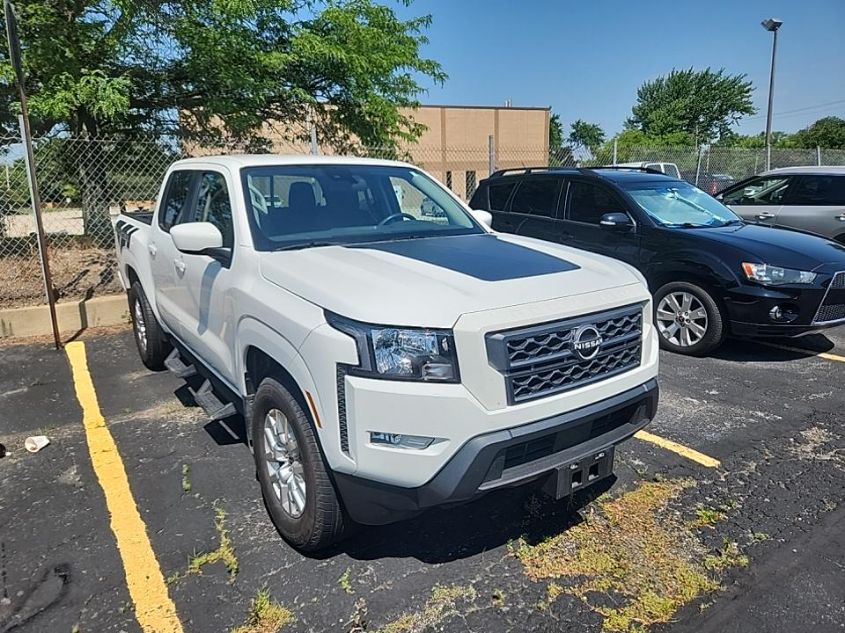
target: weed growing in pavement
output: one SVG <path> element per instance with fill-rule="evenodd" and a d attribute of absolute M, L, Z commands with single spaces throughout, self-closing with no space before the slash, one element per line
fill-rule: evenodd
<path fill-rule="evenodd" d="M 410 633 L 433 627 L 441 623 L 449 616 L 457 613 L 457 603 L 461 601 L 472 602 L 477 598 L 477 592 L 472 586 L 453 586 L 435 585 L 423 608 L 417 612 L 407 613 L 378 630 L 378 633 Z"/>
<path fill-rule="evenodd" d="M 190 560 L 187 571 L 185 575 L 202 573 L 203 566 L 219 562 L 223 562 L 229 574 L 230 582 L 234 582 L 238 572 L 238 562 L 225 521 L 227 516 L 226 511 L 215 502 L 214 506 L 215 514 L 215 528 L 219 537 L 219 547 L 212 551 L 194 555 Z"/>
<path fill-rule="evenodd" d="M 604 616 L 603 631 L 622 632 L 643 630 L 650 625 L 668 621 L 678 608 L 702 594 L 719 588 L 718 573 L 728 567 L 747 564 L 747 560 L 734 544 L 727 544 L 718 555 L 709 555 L 691 527 L 666 506 L 695 483 L 689 480 L 644 482 L 637 488 L 614 499 L 602 499 L 584 522 L 534 545 L 522 542 L 515 553 L 532 579 L 555 580 L 547 586 L 547 598 L 536 606 L 543 609 L 563 593 L 577 597 L 593 610 Z M 612 602 L 596 601 L 596 593 L 611 594 L 616 597 Z M 714 519 L 709 511 L 701 518 Z"/>
<path fill-rule="evenodd" d="M 232 630 L 232 633 L 275 633 L 295 620 L 293 612 L 274 601 L 271 597 L 267 588 L 261 588 L 251 602 L 249 612 L 246 622 Z"/>
<path fill-rule="evenodd" d="M 183 464 L 181 469 L 182 475 L 182 489 L 184 494 L 188 494 L 191 492 L 192 486 L 190 479 L 190 466 L 187 464 Z"/>
<path fill-rule="evenodd" d="M 703 527 L 712 527 L 717 523 L 724 520 L 727 516 L 725 512 L 711 508 L 700 506 L 696 509 L 696 518 L 687 522 L 687 526 L 692 529 L 695 529 Z"/>
<path fill-rule="evenodd" d="M 350 577 L 351 577 L 351 568 L 347 567 L 346 569 L 339 579 L 339 583 L 342 589 L 348 594 L 353 594 L 354 592 L 352 588 Z"/>

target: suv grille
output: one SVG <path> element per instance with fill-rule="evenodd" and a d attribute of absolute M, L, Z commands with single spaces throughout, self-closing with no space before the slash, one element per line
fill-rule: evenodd
<path fill-rule="evenodd" d="M 829 285 L 817 312 L 814 321 L 815 324 L 827 323 L 845 319 L 845 272 L 838 272 L 834 276 Z"/>
<path fill-rule="evenodd" d="M 551 395 L 597 381 L 639 366 L 641 361 L 642 343 L 642 305 L 638 304 L 606 312 L 487 335 L 488 358 L 493 366 L 505 376 L 509 403 L 513 404 Z"/>

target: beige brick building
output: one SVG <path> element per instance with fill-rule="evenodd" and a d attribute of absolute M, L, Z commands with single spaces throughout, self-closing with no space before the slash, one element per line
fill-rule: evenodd
<path fill-rule="evenodd" d="M 549 158 L 549 129 L 550 107 L 423 105 L 405 113 L 427 128 L 415 143 L 400 148 L 400 156 L 428 171 L 465 200 L 472 195 L 478 181 L 489 175 L 491 136 L 493 141 L 493 165 L 497 169 L 531 166 L 547 165 Z M 290 138 L 308 138 L 308 128 L 302 124 L 266 124 L 264 131 L 265 136 L 273 140 L 273 151 L 280 153 L 308 153 L 311 149 L 307 142 L 291 141 Z M 186 146 L 185 150 L 192 156 L 218 151 L 195 146 Z M 333 148 L 322 143 L 318 139 L 319 151 L 326 154 L 334 153 Z M 367 148 L 367 155 L 379 157 L 379 148 Z"/>

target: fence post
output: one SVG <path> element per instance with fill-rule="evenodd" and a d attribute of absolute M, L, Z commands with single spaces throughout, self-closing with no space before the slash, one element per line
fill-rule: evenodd
<path fill-rule="evenodd" d="M 817 145 L 817 166 L 822 166 L 822 158 L 821 147 Z"/>
<path fill-rule="evenodd" d="M 698 186 L 700 178 L 701 165 L 702 159 L 702 154 L 704 145 L 700 145 L 698 148 L 698 153 L 696 173 L 695 184 L 696 188 Z"/>
<path fill-rule="evenodd" d="M 317 136 L 316 123 L 312 120 L 310 123 L 310 153 L 313 155 L 318 155 L 319 153 L 318 145 L 317 140 Z"/>
<path fill-rule="evenodd" d="M 488 175 L 492 175 L 496 171 L 495 150 L 495 143 L 493 135 L 488 135 Z"/>
<path fill-rule="evenodd" d="M 618 156 L 618 142 L 617 138 L 613 138 L 613 149 L 612 164 L 615 165 L 617 164 Z"/>

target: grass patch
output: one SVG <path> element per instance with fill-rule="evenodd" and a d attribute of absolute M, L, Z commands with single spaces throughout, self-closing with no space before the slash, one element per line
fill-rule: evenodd
<path fill-rule="evenodd" d="M 473 587 L 452 585 L 451 586 L 437 585 L 433 588 L 430 596 L 421 610 L 411 613 L 407 613 L 378 630 L 378 633 L 408 633 L 415 632 L 440 624 L 448 617 L 456 613 L 456 606 L 459 601 L 474 601 L 477 597 L 477 592 Z"/>
<path fill-rule="evenodd" d="M 352 588 L 351 581 L 351 568 L 347 567 L 346 569 L 339 579 L 339 583 L 342 589 L 348 594 L 353 594 L 354 592 Z"/>
<path fill-rule="evenodd" d="M 692 529 L 695 529 L 703 527 L 711 527 L 717 523 L 724 520 L 727 516 L 725 512 L 716 509 L 703 507 L 698 507 L 696 510 L 696 517 L 687 523 L 687 526 Z"/>
<path fill-rule="evenodd" d="M 219 537 L 219 547 L 212 551 L 194 555 L 190 560 L 186 574 L 200 574 L 204 566 L 220 562 L 224 563 L 230 578 L 230 582 L 233 582 L 238 572 L 238 561 L 232 544 L 230 535 L 225 523 L 227 515 L 223 508 L 215 503 L 215 528 Z"/>
<path fill-rule="evenodd" d="M 577 597 L 593 610 L 604 616 L 603 630 L 617 632 L 639 631 L 653 624 L 667 622 L 678 609 L 701 594 L 718 588 L 718 572 L 728 567 L 748 563 L 734 544 L 715 555 L 710 555 L 690 527 L 675 514 L 667 510 L 667 504 L 695 483 L 686 480 L 648 482 L 615 499 L 600 501 L 583 523 L 536 545 L 522 544 L 515 550 L 528 576 L 535 580 L 571 578 L 571 583 L 552 582 L 548 585 L 546 605 L 564 593 Z M 613 595 L 613 601 L 596 601 L 596 593 Z M 703 515 L 709 520 L 714 516 L 708 512 Z"/>
<path fill-rule="evenodd" d="M 190 466 L 187 464 L 183 464 L 181 469 L 182 477 L 182 481 L 181 479 L 183 493 L 187 494 L 191 492 L 192 486 L 190 479 Z"/>
<path fill-rule="evenodd" d="M 294 614 L 288 609 L 275 602 L 271 597 L 268 590 L 265 588 L 258 591 L 258 592 L 251 602 L 247 620 L 241 625 L 232 630 L 232 633 L 275 633 L 295 620 Z"/>

